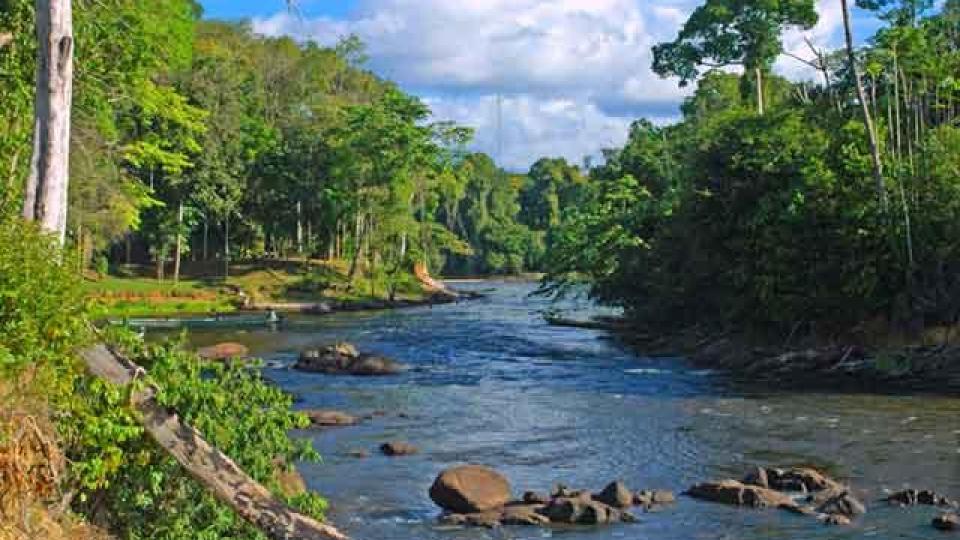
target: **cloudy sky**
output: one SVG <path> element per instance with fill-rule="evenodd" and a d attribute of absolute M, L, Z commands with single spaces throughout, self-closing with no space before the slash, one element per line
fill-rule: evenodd
<path fill-rule="evenodd" d="M 661 80 L 650 70 L 652 45 L 672 38 L 699 0 L 299 0 L 297 12 L 286 11 L 282 0 L 201 0 L 208 18 L 251 19 L 255 30 L 266 35 L 289 35 L 330 45 L 351 32 L 360 36 L 368 46 L 369 68 L 427 101 L 438 119 L 454 120 L 477 129 L 476 148 L 497 156 L 499 132 L 503 150 L 499 160 L 513 170 L 523 170 L 540 156 L 562 156 L 576 163 L 604 148 L 623 143 L 630 122 L 642 116 L 661 123 L 675 119 L 684 93 L 673 80 Z M 812 31 L 787 35 L 787 49 L 809 58 L 804 36 L 823 46 L 839 46 L 843 38 L 838 0 L 818 0 L 821 22 Z M 800 62 L 785 57 L 778 62 L 777 70 L 793 78 L 813 78 Z M 874 24 L 864 13 L 856 13 L 856 31 L 865 38 Z M 502 130 L 497 128 L 497 94 L 502 100 Z"/>

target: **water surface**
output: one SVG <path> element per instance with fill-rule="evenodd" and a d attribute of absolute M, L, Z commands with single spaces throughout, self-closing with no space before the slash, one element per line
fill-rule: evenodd
<path fill-rule="evenodd" d="M 264 373 L 300 398 L 302 408 L 335 408 L 359 414 L 381 411 L 385 414 L 353 428 L 296 434 L 312 438 L 325 461 L 300 467 L 310 486 L 331 500 L 331 520 L 357 540 L 537 539 L 554 537 L 576 540 L 651 538 L 660 540 L 761 539 L 938 538 L 928 523 L 937 512 L 929 508 L 894 510 L 873 502 L 885 491 L 911 487 L 933 488 L 960 498 L 960 398 L 772 391 L 732 382 L 723 375 L 688 366 L 682 359 L 647 359 L 609 339 L 603 332 L 546 326 L 540 313 L 550 305 L 543 299 L 527 298 L 531 284 L 489 282 L 471 286 L 496 289 L 486 300 L 393 312 L 299 318 L 277 333 L 266 330 L 197 330 L 191 338 L 200 345 L 226 340 L 243 342 L 273 366 Z M 675 506 L 640 516 L 640 523 L 593 529 L 548 530 L 511 528 L 496 531 L 444 529 L 436 525 L 437 510 L 426 494 L 434 476 L 444 468 L 465 462 L 487 464 L 507 474 L 518 493 L 528 489 L 547 491 L 555 482 L 598 490 L 610 480 L 622 479 L 635 489 L 659 488 L 680 492 L 697 481 L 741 475 L 750 465 L 815 465 L 851 482 L 870 506 L 870 513 L 851 528 L 831 528 L 784 512 L 742 510 L 683 499 Z M 363 350 L 393 357 L 414 367 L 409 373 L 394 378 L 368 379 L 300 373 L 287 368 L 301 350 L 338 340 L 349 340 Z M 421 449 L 421 455 L 388 459 L 375 452 L 380 443 L 392 440 L 410 441 Z M 365 460 L 349 456 L 354 449 L 371 452 Z"/>

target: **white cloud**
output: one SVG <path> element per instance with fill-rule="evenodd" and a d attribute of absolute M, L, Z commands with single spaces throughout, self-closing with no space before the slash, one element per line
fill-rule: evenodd
<path fill-rule="evenodd" d="M 662 122 L 676 116 L 684 94 L 673 81 L 660 79 L 650 70 L 652 45 L 672 38 L 699 0 L 361 0 L 355 13 L 346 20 L 323 18 L 302 19 L 285 12 L 253 22 L 255 31 L 269 35 L 285 34 L 333 45 L 342 36 L 355 32 L 366 42 L 372 70 L 401 84 L 406 89 L 427 98 L 437 118 L 452 119 L 477 129 L 477 148 L 495 155 L 497 148 L 495 94 L 503 95 L 504 163 L 520 170 L 542 155 L 561 155 L 575 161 L 611 145 L 623 143 L 631 120 L 645 116 Z M 828 43 L 837 29 L 836 1 L 820 1 L 823 20 L 810 34 L 817 43 Z M 805 46 L 800 34 L 786 36 L 787 49 L 801 55 Z M 777 66 L 790 75 L 804 73 L 795 66 L 782 62 Z"/>

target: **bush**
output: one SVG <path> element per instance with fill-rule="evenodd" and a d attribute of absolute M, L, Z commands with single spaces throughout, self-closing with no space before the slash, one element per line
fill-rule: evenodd
<path fill-rule="evenodd" d="M 120 389 L 88 376 L 75 353 L 93 337 L 87 321 L 87 308 L 77 277 L 58 260 L 71 260 L 53 247 L 53 242 L 30 225 L 15 220 L 0 220 L 0 383 L 14 384 L 27 372 L 33 382 L 29 391 L 48 403 L 63 453 L 69 465 L 60 487 L 64 493 L 75 493 L 73 509 L 121 538 L 170 540 L 191 539 L 259 539 L 263 536 L 214 499 L 143 432 L 130 405 L 129 389 Z M 205 364 L 177 342 L 149 346 L 128 333 L 115 332 L 106 337 L 150 372 L 148 382 L 159 387 L 158 401 L 174 409 L 257 480 L 280 494 L 276 473 L 298 459 L 318 457 L 306 444 L 292 442 L 286 432 L 305 425 L 307 419 L 290 411 L 292 398 L 262 380 L 257 371 L 235 366 Z M 287 500 L 313 517 L 321 518 L 326 503 L 316 495 L 305 494 Z"/>

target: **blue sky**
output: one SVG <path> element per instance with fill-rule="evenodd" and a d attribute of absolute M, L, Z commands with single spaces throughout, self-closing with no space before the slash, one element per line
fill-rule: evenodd
<path fill-rule="evenodd" d="M 497 159 L 512 169 L 523 170 L 540 156 L 562 156 L 576 163 L 606 147 L 623 144 L 631 121 L 644 116 L 660 124 L 674 120 L 687 90 L 679 89 L 675 81 L 661 79 L 650 71 L 650 48 L 657 42 L 672 39 L 683 21 L 700 0 L 298 0 L 296 12 L 286 10 L 284 0 L 201 0 L 208 18 L 251 19 L 255 30 L 266 35 L 287 35 L 333 45 L 339 37 L 355 32 L 367 43 L 370 70 L 398 82 L 405 89 L 425 99 L 438 119 L 453 120 L 476 129 L 475 148 L 495 155 L 500 137 L 505 151 Z M 786 48 L 798 56 L 811 57 L 804 38 L 808 38 L 821 47 L 836 47 L 843 43 L 839 0 L 818 0 L 821 21 L 813 30 L 789 32 L 785 37 Z M 817 75 L 798 61 L 783 57 L 775 67 L 780 73 L 795 79 L 811 79 Z M 876 23 L 858 11 L 856 29 L 859 40 L 868 37 Z M 497 94 L 502 98 L 503 130 L 497 131 Z"/>

